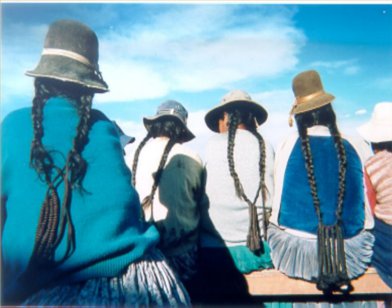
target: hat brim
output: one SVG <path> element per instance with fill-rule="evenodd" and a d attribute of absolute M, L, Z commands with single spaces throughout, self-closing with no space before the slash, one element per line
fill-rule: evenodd
<path fill-rule="evenodd" d="M 314 110 L 330 103 L 336 98 L 332 95 L 328 93 L 323 93 L 323 94 L 317 97 L 306 102 L 301 103 L 294 106 L 292 113 L 295 114 L 303 113 L 309 111 Z"/>
<path fill-rule="evenodd" d="M 89 66 L 69 58 L 55 55 L 43 55 L 40 60 L 37 66 L 34 70 L 28 71 L 24 74 L 31 77 L 38 77 L 54 79 L 66 82 L 75 83 L 91 89 L 97 93 L 103 93 L 109 91 L 108 87 L 105 81 Z"/>
<path fill-rule="evenodd" d="M 368 122 L 357 128 L 358 133 L 366 140 L 373 143 L 385 142 L 392 141 L 392 124 L 377 124 L 370 122 Z"/>
<path fill-rule="evenodd" d="M 222 113 L 231 109 L 245 109 L 250 111 L 256 118 L 259 125 L 263 124 L 268 118 L 268 114 L 266 110 L 262 106 L 255 102 L 250 100 L 239 100 L 237 101 L 232 101 L 218 106 L 210 110 L 205 116 L 205 122 L 209 129 L 215 132 L 219 132 L 219 127 L 218 120 L 222 117 Z"/>
<path fill-rule="evenodd" d="M 174 114 L 164 114 L 162 115 L 157 115 L 150 117 L 144 117 L 143 120 L 144 125 L 147 131 L 149 132 L 153 123 L 157 122 L 158 120 L 160 121 L 164 119 L 171 119 L 175 121 L 179 124 L 182 125 L 185 130 L 184 134 L 181 139 L 180 141 L 182 142 L 186 142 L 191 140 L 195 138 L 195 135 L 190 131 L 186 125 L 182 120 L 182 119 Z"/>

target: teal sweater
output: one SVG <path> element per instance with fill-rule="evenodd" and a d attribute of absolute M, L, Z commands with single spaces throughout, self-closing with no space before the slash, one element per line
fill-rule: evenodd
<path fill-rule="evenodd" d="M 25 292 L 32 286 L 37 289 L 45 285 L 85 280 L 98 277 L 112 277 L 120 275 L 125 272 L 129 264 L 141 259 L 160 240 L 156 228 L 141 221 L 139 197 L 131 184 L 131 174 L 125 163 L 119 137 L 112 122 L 96 109 L 91 112 L 92 123 L 87 143 L 82 154 L 88 164 L 87 172 L 83 181 L 84 193 L 75 190 L 72 195 L 71 213 L 75 231 L 76 249 L 70 258 L 49 273 L 43 273 L 24 286 L 18 279 L 25 270 L 33 249 L 35 235 L 41 207 L 47 187 L 38 177 L 36 171 L 29 166 L 30 147 L 33 134 L 31 116 L 31 108 L 24 108 L 9 114 L 2 123 L 1 190 L 3 220 L 2 247 L 3 296 L 5 301 L 9 298 L 20 297 L 21 291 Z M 62 98 L 52 98 L 46 104 L 44 111 L 44 135 L 43 142 L 46 148 L 51 151 L 57 165 L 62 167 L 75 135 L 78 117 L 76 108 L 68 101 Z M 65 246 L 65 237 L 55 253 L 57 259 L 64 255 Z M 63 185 L 58 190 L 61 200 L 63 193 Z"/>

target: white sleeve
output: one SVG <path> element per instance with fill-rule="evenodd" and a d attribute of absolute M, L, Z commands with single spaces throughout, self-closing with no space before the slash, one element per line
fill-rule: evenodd
<path fill-rule="evenodd" d="M 366 162 L 372 155 L 372 151 L 370 145 L 364 140 L 360 138 L 351 136 L 341 135 L 345 139 L 353 146 L 360 158 L 362 165 L 363 172 L 365 172 L 364 168 Z M 365 223 L 364 228 L 368 230 L 374 228 L 374 217 L 373 217 L 369 201 L 366 195 L 366 191 L 365 176 L 363 176 L 364 201 L 365 203 Z"/>
<path fill-rule="evenodd" d="M 276 151 L 274 169 L 274 193 L 272 209 L 272 213 L 270 221 L 276 225 L 278 225 L 278 217 L 280 209 L 281 198 L 282 194 L 284 178 L 285 171 L 290 155 L 295 144 L 298 138 L 298 134 L 296 133 L 291 135 L 278 146 Z"/>

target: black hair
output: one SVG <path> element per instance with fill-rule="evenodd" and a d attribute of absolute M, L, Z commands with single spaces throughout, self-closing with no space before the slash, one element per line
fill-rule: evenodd
<path fill-rule="evenodd" d="M 392 152 L 392 141 L 386 141 L 384 142 L 380 142 L 376 143 L 372 142 L 371 145 L 373 151 L 381 151 L 385 150 L 389 152 Z"/>
<path fill-rule="evenodd" d="M 170 151 L 175 144 L 183 141 L 183 137 L 186 131 L 184 126 L 174 119 L 167 118 L 163 118 L 152 123 L 150 127 L 147 134 L 136 149 L 133 161 L 132 170 L 132 182 L 135 187 L 136 183 L 136 175 L 139 157 L 142 149 L 145 145 L 149 139 L 159 137 L 168 137 L 169 141 L 166 146 L 162 155 L 160 161 L 158 168 L 154 175 L 154 182 L 150 194 L 142 200 L 142 204 L 143 208 L 148 206 L 152 206 L 155 192 L 159 184 L 159 181 L 164 169 Z M 153 220 L 153 215 L 150 219 Z"/>
<path fill-rule="evenodd" d="M 247 241 L 247 245 L 249 249 L 256 253 L 260 252 L 263 248 L 260 244 L 260 234 L 259 225 L 256 208 L 256 203 L 261 191 L 263 210 L 263 221 L 264 237 L 266 237 L 267 215 L 265 205 L 267 189 L 265 183 L 265 168 L 266 152 L 264 140 L 257 130 L 254 114 L 246 110 L 236 109 L 229 109 L 225 112 L 228 114 L 228 142 L 227 155 L 230 174 L 233 179 L 236 193 L 238 197 L 248 203 L 250 214 L 250 220 L 249 231 Z M 259 145 L 259 184 L 253 201 L 251 201 L 245 193 L 242 184 L 235 169 L 234 154 L 235 138 L 237 127 L 242 123 L 248 131 L 252 133 L 257 140 Z"/>
<path fill-rule="evenodd" d="M 35 78 L 35 96 L 32 103 L 33 140 L 31 144 L 30 163 L 39 176 L 40 180 L 46 183 L 47 189 L 41 209 L 39 220 L 36 232 L 34 247 L 30 262 L 45 268 L 53 266 L 69 257 L 73 252 L 75 247 L 74 238 L 74 230 L 70 210 L 73 188 L 83 191 L 82 182 L 87 170 L 87 163 L 82 155 L 83 150 L 88 141 L 88 135 L 90 127 L 89 123 L 92 101 L 94 93 L 88 88 L 72 83 L 45 78 Z M 42 141 L 45 132 L 43 127 L 44 109 L 47 99 L 59 96 L 69 98 L 77 108 L 79 119 L 76 134 L 73 140 L 72 147 L 67 155 L 65 166 L 56 166 L 50 152 L 45 147 Z M 54 257 L 55 251 L 65 235 L 65 229 L 67 229 L 67 247 L 64 255 L 59 262 L 55 262 Z M 57 190 L 61 183 L 64 183 L 64 194 L 61 202 Z"/>
<path fill-rule="evenodd" d="M 336 116 L 330 103 L 319 108 L 295 115 L 298 130 L 301 143 L 302 152 L 304 156 L 306 170 L 312 198 L 318 221 L 318 245 L 319 275 L 317 283 L 317 287 L 322 290 L 328 292 L 336 288 L 345 287 L 350 286 L 346 268 L 343 237 L 341 228 L 341 224 L 343 205 L 346 187 L 345 179 L 347 164 L 346 153 L 342 138 L 338 129 L 336 122 Z M 312 155 L 307 129 L 315 125 L 320 125 L 327 126 L 333 139 L 339 166 L 338 172 L 339 176 L 338 202 L 336 212 L 336 223 L 333 227 L 323 225 L 323 214 L 320 207 L 320 201 L 318 195 Z"/>

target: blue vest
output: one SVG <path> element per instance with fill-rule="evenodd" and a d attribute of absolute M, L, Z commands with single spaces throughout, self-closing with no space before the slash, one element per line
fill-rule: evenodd
<path fill-rule="evenodd" d="M 278 221 L 280 225 L 290 228 L 314 234 L 317 234 L 318 221 L 307 176 L 304 157 L 301 148 L 301 141 L 298 139 L 290 155 L 285 172 L 283 186 L 280 210 Z M 320 206 L 324 225 L 333 225 L 336 221 L 336 210 L 337 206 L 339 185 L 338 176 L 339 164 L 333 138 L 328 136 L 309 136 L 318 195 L 320 202 Z M 364 193 L 362 163 L 358 155 L 352 145 L 348 141 L 343 140 L 344 147 L 346 151 L 347 161 L 347 168 L 345 180 L 345 191 L 342 216 L 344 237 L 348 238 L 357 234 L 363 229 L 365 217 L 364 206 Z"/>

